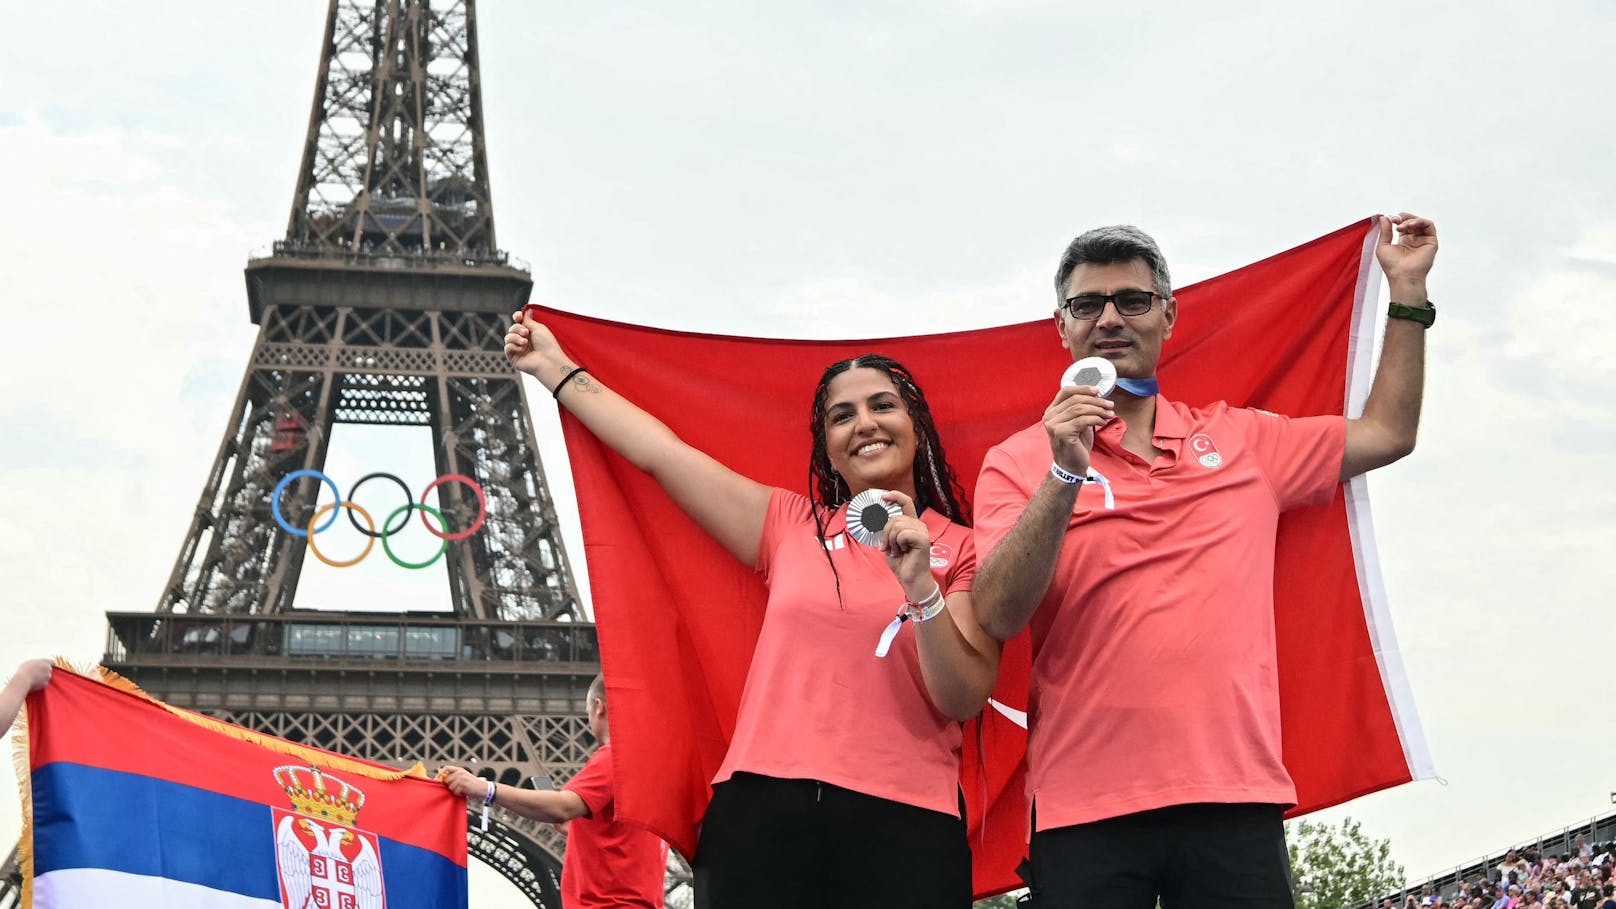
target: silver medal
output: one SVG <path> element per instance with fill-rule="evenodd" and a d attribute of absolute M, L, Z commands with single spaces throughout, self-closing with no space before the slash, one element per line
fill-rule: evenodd
<path fill-rule="evenodd" d="M 859 543 L 873 547 L 878 545 L 882 531 L 890 519 L 898 516 L 903 512 L 899 505 L 881 499 L 889 490 L 868 489 L 853 497 L 846 509 L 846 524 L 848 534 Z"/>

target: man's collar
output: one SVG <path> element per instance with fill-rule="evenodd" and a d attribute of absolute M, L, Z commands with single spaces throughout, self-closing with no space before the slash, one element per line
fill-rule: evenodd
<path fill-rule="evenodd" d="M 1188 427 L 1178 410 L 1166 399 L 1158 394 L 1155 400 L 1155 424 L 1153 434 L 1155 438 L 1182 439 L 1186 437 L 1188 431 Z"/>
<path fill-rule="evenodd" d="M 1188 427 L 1176 408 L 1166 399 L 1158 394 L 1154 400 L 1154 424 L 1152 439 L 1184 439 L 1188 432 Z M 1124 431 L 1125 420 L 1113 419 L 1100 427 L 1096 434 L 1119 444 Z"/>

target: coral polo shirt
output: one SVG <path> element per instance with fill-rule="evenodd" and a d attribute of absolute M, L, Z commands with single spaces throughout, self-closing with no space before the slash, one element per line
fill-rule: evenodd
<path fill-rule="evenodd" d="M 649 831 L 616 822 L 610 745 L 601 745 L 590 757 L 586 764 L 563 788 L 580 796 L 591 815 L 570 820 L 561 881 L 563 909 L 662 909 L 668 848 Z"/>
<path fill-rule="evenodd" d="M 914 628 L 905 622 L 885 659 L 873 655 L 879 638 L 906 599 L 881 550 L 858 543 L 846 533 L 845 510 L 821 511 L 826 542 L 819 540 L 808 498 L 775 488 L 766 515 L 757 566 L 770 590 L 766 613 L 742 696 L 734 735 L 714 784 L 742 771 L 784 779 L 812 779 L 876 797 L 958 816 L 958 780 L 961 740 L 960 724 L 934 709 L 924 686 Z M 920 517 L 931 535 L 931 571 L 945 595 L 969 589 L 977 565 L 971 531 L 928 508 Z"/>
<path fill-rule="evenodd" d="M 1345 442 L 1345 420 L 1334 416 L 1295 419 L 1218 403 L 1200 410 L 1157 397 L 1154 445 L 1164 453 L 1151 464 L 1122 448 L 1123 422 L 1115 419 L 1097 431 L 1090 466 L 1109 483 L 1115 507 L 1107 510 L 1105 489 L 1093 481 L 1081 485 L 1050 584 L 1029 626 L 1033 655 L 1029 709 L 1028 792 L 1040 831 L 1178 804 L 1245 802 L 1295 804 L 1295 788 L 1282 762 L 1273 605 L 1273 570 L 1278 517 L 1284 510 L 1330 501 L 1338 485 Z M 1019 432 L 987 454 L 976 490 L 976 545 L 986 554 L 1005 537 L 1050 471 L 1051 450 L 1042 424 Z"/>

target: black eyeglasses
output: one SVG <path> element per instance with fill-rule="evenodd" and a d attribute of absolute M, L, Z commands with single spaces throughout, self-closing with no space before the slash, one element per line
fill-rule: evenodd
<path fill-rule="evenodd" d="M 1162 295 L 1153 292 L 1140 290 L 1127 290 L 1109 294 L 1100 294 L 1094 293 L 1080 294 L 1065 300 L 1064 308 L 1076 320 L 1093 321 L 1099 318 L 1108 302 L 1114 302 L 1118 313 L 1124 316 L 1137 316 L 1148 312 L 1152 307 L 1155 300 Z"/>

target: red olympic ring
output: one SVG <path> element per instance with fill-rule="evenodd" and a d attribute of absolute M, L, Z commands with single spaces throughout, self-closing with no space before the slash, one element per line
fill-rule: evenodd
<path fill-rule="evenodd" d="M 462 483 L 470 487 L 478 500 L 478 515 L 467 529 L 453 533 L 445 533 L 431 527 L 427 520 L 427 513 L 423 511 L 421 515 L 422 523 L 431 534 L 447 541 L 457 541 L 469 537 L 482 527 L 487 518 L 487 502 L 484 490 L 474 479 L 462 474 L 449 474 L 438 477 L 423 490 L 420 498 L 423 503 L 428 493 L 442 484 L 452 481 Z"/>

